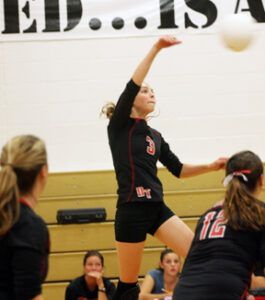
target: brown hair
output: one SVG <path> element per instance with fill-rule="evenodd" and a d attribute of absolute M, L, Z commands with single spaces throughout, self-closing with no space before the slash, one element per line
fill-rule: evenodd
<path fill-rule="evenodd" d="M 115 103 L 111 102 L 109 102 L 105 105 L 104 105 L 101 111 L 101 116 L 102 114 L 105 115 L 108 119 L 112 119 L 111 118 L 114 112 L 116 106 Z"/>
<path fill-rule="evenodd" d="M 13 138 L 2 149 L 0 160 L 1 167 L 0 174 L 0 235 L 4 234 L 11 228 L 18 218 L 19 214 L 19 210 L 18 197 L 22 194 L 29 193 L 34 184 L 36 179 L 43 165 L 47 165 L 47 156 L 45 146 L 43 141 L 36 137 L 31 135 L 22 135 Z"/>
<path fill-rule="evenodd" d="M 265 208 L 261 201 L 260 201 L 253 196 L 253 192 L 256 190 L 258 182 L 263 172 L 263 164 L 261 160 L 257 155 L 250 151 L 242 151 L 232 156 L 228 161 L 226 165 L 226 175 L 232 175 L 232 178 L 227 187 L 224 204 L 224 215 L 228 223 L 233 229 L 238 230 L 246 229 L 253 230 L 259 230 L 265 228 Z M 246 180 L 239 174 L 242 169 Z"/>
<path fill-rule="evenodd" d="M 87 265 L 86 264 L 87 259 L 92 256 L 95 256 L 99 258 L 101 262 L 103 268 L 104 266 L 104 259 L 103 255 L 98 251 L 96 250 L 88 250 L 83 259 L 83 266 Z"/>
<path fill-rule="evenodd" d="M 180 265 L 181 263 L 181 259 L 179 255 L 175 253 L 172 249 L 168 248 L 165 248 L 160 254 L 160 263 L 162 263 L 166 255 L 170 253 L 174 253 L 177 255 Z M 159 264 L 158 270 L 164 271 L 163 268 L 162 269 L 160 265 Z"/>

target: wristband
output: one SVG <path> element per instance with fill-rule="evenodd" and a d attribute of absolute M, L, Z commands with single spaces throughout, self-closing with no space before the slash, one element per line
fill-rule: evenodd
<path fill-rule="evenodd" d="M 98 288 L 98 291 L 101 292 L 106 293 L 106 288 L 104 287 L 102 288 Z"/>

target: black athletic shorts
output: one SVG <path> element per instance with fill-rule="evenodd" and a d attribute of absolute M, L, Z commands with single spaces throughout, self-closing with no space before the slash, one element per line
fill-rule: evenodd
<path fill-rule="evenodd" d="M 135 243 L 145 241 L 147 233 L 154 235 L 158 228 L 166 221 L 170 218 L 175 215 L 165 204 L 164 202 L 131 202 L 129 203 L 125 203 L 117 207 L 115 219 L 115 235 L 116 241 L 122 242 Z"/>

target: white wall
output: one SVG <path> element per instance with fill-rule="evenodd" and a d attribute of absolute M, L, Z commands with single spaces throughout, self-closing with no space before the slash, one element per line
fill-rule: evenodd
<path fill-rule="evenodd" d="M 0 147 L 13 135 L 31 133 L 42 137 L 47 143 L 51 172 L 106 169 L 112 169 L 112 162 L 108 144 L 106 131 L 107 121 L 99 117 L 100 111 L 105 102 L 117 99 L 137 64 L 156 39 L 152 37 L 141 38 L 99 39 L 56 41 L 22 42 L 0 42 Z M 160 115 L 150 121 L 150 125 L 159 130 L 183 162 L 208 162 L 221 155 L 229 155 L 243 149 L 251 149 L 259 154 L 265 162 L 265 26 L 263 24 L 252 47 L 241 53 L 235 53 L 224 48 L 215 34 L 182 34 L 183 45 L 164 50 L 155 62 L 147 80 L 154 88 L 157 95 Z"/>

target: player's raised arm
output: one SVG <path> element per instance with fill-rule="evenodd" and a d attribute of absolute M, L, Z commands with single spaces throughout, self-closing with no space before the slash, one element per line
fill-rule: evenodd
<path fill-rule="evenodd" d="M 119 128 L 123 126 L 127 122 L 130 117 L 132 113 L 132 108 L 138 95 L 146 91 L 141 91 L 142 84 L 152 64 L 154 59 L 161 49 L 182 43 L 173 36 L 163 36 L 156 41 L 147 54 L 137 67 L 132 76 L 132 80 L 129 81 L 124 90 L 120 96 L 118 101 L 116 105 L 114 103 L 110 103 L 105 106 L 102 111 L 110 120 L 110 125 Z"/>
<path fill-rule="evenodd" d="M 164 36 L 160 38 L 159 39 L 153 46 L 145 57 L 140 63 L 136 69 L 132 77 L 133 81 L 138 85 L 141 86 L 142 82 L 143 82 L 151 66 L 154 59 L 161 49 L 173 46 L 181 43 L 181 41 L 176 38 L 176 37 L 168 35 L 169 36 Z"/>

